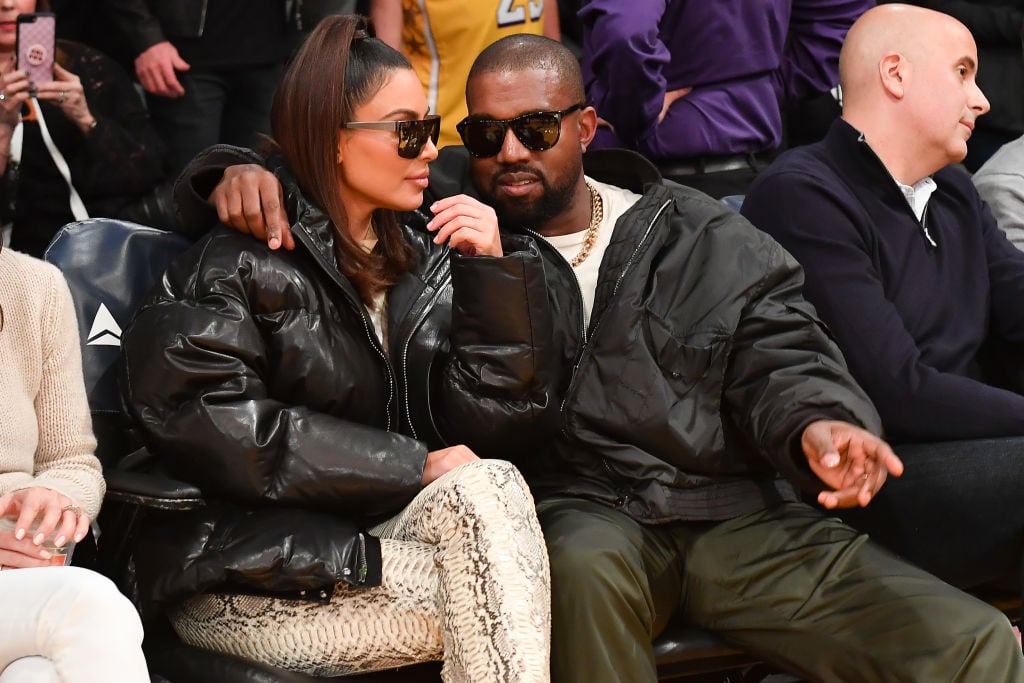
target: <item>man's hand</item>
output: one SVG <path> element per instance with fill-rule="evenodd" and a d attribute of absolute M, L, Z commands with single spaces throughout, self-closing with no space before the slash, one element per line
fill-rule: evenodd
<path fill-rule="evenodd" d="M 659 114 L 657 122 L 660 124 L 664 119 L 667 114 L 670 107 L 675 101 L 684 97 L 692 91 L 692 87 L 686 87 L 665 92 L 665 95 L 662 108 Z"/>
<path fill-rule="evenodd" d="M 503 255 L 495 210 L 490 207 L 466 195 L 457 195 L 436 201 L 430 208 L 435 215 L 426 226 L 428 230 L 437 232 L 433 242 L 441 244 L 448 240 L 450 247 L 457 250 L 465 256 L 492 256 L 499 257 Z"/>
<path fill-rule="evenodd" d="M 288 250 L 294 249 L 295 243 L 290 230 L 288 218 L 283 205 L 283 192 L 280 182 L 271 172 L 256 164 L 245 164 L 227 167 L 222 178 L 207 200 L 216 206 L 219 220 L 227 226 L 266 242 L 270 249 L 277 249 L 282 246 Z"/>
<path fill-rule="evenodd" d="M 186 71 L 190 69 L 190 65 L 181 58 L 176 48 L 168 41 L 162 41 L 151 46 L 137 56 L 135 60 L 136 73 L 141 84 L 146 91 L 155 95 L 170 98 L 181 97 L 185 92 L 176 75 L 176 71 Z"/>
<path fill-rule="evenodd" d="M 810 424 L 805 428 L 801 440 L 802 449 L 814 474 L 832 490 L 819 492 L 818 503 L 829 509 L 866 506 L 881 488 L 888 474 L 899 477 L 903 471 L 903 465 L 886 442 L 874 435 L 858 427 L 844 422 L 819 420 Z"/>
<path fill-rule="evenodd" d="M 422 477 L 422 484 L 426 486 L 451 470 L 459 466 L 479 459 L 472 450 L 463 445 L 457 445 L 448 448 L 432 451 L 428 453 Z"/>

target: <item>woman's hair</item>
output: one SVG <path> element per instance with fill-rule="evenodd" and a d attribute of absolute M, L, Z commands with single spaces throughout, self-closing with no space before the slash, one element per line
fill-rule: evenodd
<path fill-rule="evenodd" d="M 356 286 L 365 302 L 371 305 L 374 294 L 397 281 L 400 275 L 415 266 L 416 254 L 402 236 L 394 210 L 380 209 L 374 212 L 373 222 L 378 241 L 375 249 L 368 254 L 351 236 L 340 194 L 340 170 L 336 159 L 342 123 L 353 120 L 354 111 L 370 99 L 384 86 L 394 70 L 413 68 L 403 55 L 368 33 L 368 20 L 352 15 L 333 15 L 321 21 L 292 60 L 275 92 L 271 113 L 271 124 L 274 141 L 284 156 L 306 196 L 326 212 L 335 226 L 337 259 L 340 269 Z"/>

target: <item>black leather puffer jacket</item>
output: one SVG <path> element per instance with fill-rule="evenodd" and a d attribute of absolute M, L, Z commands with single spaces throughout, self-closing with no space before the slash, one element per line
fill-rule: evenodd
<path fill-rule="evenodd" d="M 335 265 L 332 227 L 324 213 L 306 201 L 285 171 L 280 174 L 298 248 L 273 252 L 253 238 L 219 227 L 174 263 L 124 335 L 125 370 L 122 379 L 126 407 L 146 443 L 172 475 L 199 486 L 211 504 L 199 511 L 154 516 L 134 552 L 142 602 L 165 602 L 214 588 L 250 591 L 328 591 L 339 580 L 367 587 L 380 581 L 379 544 L 361 529 L 400 510 L 418 491 L 428 448 L 469 441 L 480 431 L 495 439 L 518 442 L 523 423 L 552 423 L 558 405 L 548 400 L 545 361 L 551 326 L 541 258 L 530 238 L 506 238 L 504 258 L 466 258 L 432 243 L 432 234 L 409 227 L 405 234 L 422 256 L 415 271 L 407 274 L 389 292 L 385 352 L 355 289 Z M 438 430 L 427 405 L 443 406 L 451 429 Z"/>

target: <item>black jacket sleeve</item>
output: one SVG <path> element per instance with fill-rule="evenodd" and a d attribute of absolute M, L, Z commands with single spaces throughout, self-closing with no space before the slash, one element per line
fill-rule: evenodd
<path fill-rule="evenodd" d="M 554 351 L 551 347 L 552 323 L 543 264 L 539 251 L 531 238 L 505 235 L 503 239 L 503 258 L 451 256 L 453 294 L 451 354 L 438 399 L 441 431 L 450 442 L 469 444 L 480 456 L 514 459 L 524 457 L 548 437 L 557 421 L 559 407 L 554 395 Z"/>
<path fill-rule="evenodd" d="M 875 434 L 881 434 L 881 421 L 869 398 L 848 372 L 842 355 L 811 306 L 802 296 L 803 275 L 800 266 L 773 240 L 756 232 L 762 238 L 743 247 L 761 254 L 760 262 L 765 265 L 734 334 L 723 396 L 733 419 L 783 475 L 809 493 L 818 494 L 823 484 L 811 473 L 800 445 L 801 437 L 806 426 L 816 420 L 842 420 L 862 427 Z"/>
<path fill-rule="evenodd" d="M 233 165 L 253 163 L 263 166 L 265 160 L 261 155 L 249 149 L 227 145 L 215 145 L 200 153 L 183 169 L 175 183 L 174 190 L 174 198 L 180 218 L 180 225 L 178 231 L 194 239 L 198 239 L 219 223 L 215 207 L 208 202 L 208 197 L 221 179 L 226 168 Z"/>

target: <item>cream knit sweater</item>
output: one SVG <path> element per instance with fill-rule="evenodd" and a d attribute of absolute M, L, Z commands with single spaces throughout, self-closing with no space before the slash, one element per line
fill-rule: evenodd
<path fill-rule="evenodd" d="M 19 489 L 36 486 L 57 490 L 76 502 L 94 520 L 99 510 L 105 488 L 100 463 L 94 455 L 95 445 L 83 379 L 78 331 L 70 292 L 60 272 L 50 264 L 4 248 L 0 253 L 0 309 L 2 313 L 0 332 L 0 495 Z"/>

